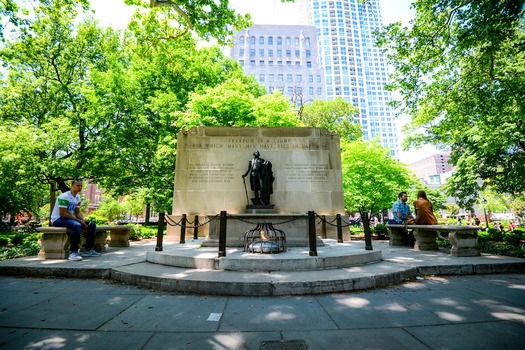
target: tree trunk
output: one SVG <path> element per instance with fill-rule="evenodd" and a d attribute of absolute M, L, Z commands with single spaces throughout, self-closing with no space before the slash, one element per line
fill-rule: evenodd
<path fill-rule="evenodd" d="M 150 221 L 151 204 L 149 203 L 147 203 L 146 206 L 145 221 L 144 225 L 146 226 L 149 225 Z"/>
<path fill-rule="evenodd" d="M 372 243 L 370 225 L 370 216 L 368 212 L 365 212 L 361 211 L 360 213 L 363 225 L 365 240 L 365 250 L 373 250 Z"/>

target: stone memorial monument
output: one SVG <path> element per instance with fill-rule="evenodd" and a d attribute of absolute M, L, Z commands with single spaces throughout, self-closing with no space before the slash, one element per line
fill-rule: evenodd
<path fill-rule="evenodd" d="M 243 246 L 243 234 L 254 227 L 253 222 L 271 222 L 287 233 L 287 246 L 308 246 L 307 219 L 305 215 L 309 210 L 325 216 L 328 220 L 344 212 L 339 136 L 321 128 L 297 127 L 212 127 L 201 126 L 181 130 L 178 136 L 173 205 L 170 221 L 178 222 L 184 213 L 191 221 L 193 216 L 199 216 L 199 223 L 205 223 L 224 210 L 228 214 L 226 246 Z M 198 235 L 206 237 L 202 245 L 213 246 L 218 243 L 218 220 L 212 220 L 209 225 L 201 226 Z M 180 228 L 169 225 L 166 239 L 175 241 L 179 239 Z M 327 227 L 330 236 L 335 237 L 335 228 Z M 248 192 L 253 192 L 253 198 L 249 198 Z"/>

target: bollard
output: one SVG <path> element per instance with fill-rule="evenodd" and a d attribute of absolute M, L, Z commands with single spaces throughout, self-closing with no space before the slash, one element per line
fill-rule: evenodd
<path fill-rule="evenodd" d="M 337 237 L 338 243 L 343 243 L 342 225 L 341 213 L 336 215 L 337 229 Z"/>
<path fill-rule="evenodd" d="M 218 257 L 225 257 L 226 255 L 226 230 L 227 226 L 226 217 L 226 211 L 221 211 L 220 214 L 220 223 L 219 242 L 219 246 Z"/>
<path fill-rule="evenodd" d="M 187 219 L 186 214 L 182 214 L 181 226 L 180 237 L 180 244 L 185 244 L 185 239 L 186 229 Z"/>
<path fill-rule="evenodd" d="M 163 249 L 163 237 L 164 223 L 164 219 L 165 213 L 162 212 L 158 214 L 158 224 L 157 237 L 157 241 L 155 249 L 155 251 L 162 251 Z"/>
<path fill-rule="evenodd" d="M 327 238 L 326 223 L 326 217 L 324 214 L 322 217 L 322 227 L 321 225 L 322 233 L 322 238 L 325 239 Z"/>
<path fill-rule="evenodd" d="M 200 216 L 196 215 L 194 221 L 194 232 L 193 239 L 196 240 L 198 239 L 198 231 L 199 221 L 199 217 Z"/>
<path fill-rule="evenodd" d="M 309 246 L 310 250 L 309 252 L 309 256 L 317 256 L 316 236 L 315 221 L 315 215 L 314 211 L 308 211 L 309 237 Z"/>

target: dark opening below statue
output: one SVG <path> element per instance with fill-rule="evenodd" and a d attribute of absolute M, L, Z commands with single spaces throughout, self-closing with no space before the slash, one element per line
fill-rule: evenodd
<path fill-rule="evenodd" d="M 262 206 L 270 205 L 270 196 L 273 192 L 273 182 L 274 180 L 271 162 L 261 158 L 259 151 L 255 151 L 246 171 L 242 176 L 245 188 L 248 205 L 250 205 L 247 192 L 245 178 L 250 173 L 250 186 L 255 198 L 251 198 L 253 205 L 264 205 Z"/>

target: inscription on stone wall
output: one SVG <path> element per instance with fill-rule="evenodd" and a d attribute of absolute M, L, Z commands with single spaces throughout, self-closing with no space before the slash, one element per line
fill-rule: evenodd
<path fill-rule="evenodd" d="M 227 183 L 231 182 L 234 178 L 234 164 L 228 163 L 224 163 L 216 164 L 208 163 L 206 164 L 200 163 L 198 164 L 190 164 L 189 169 L 189 178 L 191 182 L 196 183 Z"/>
<path fill-rule="evenodd" d="M 264 150 L 295 150 L 299 151 L 322 150 L 327 150 L 328 146 L 317 142 L 313 142 L 308 138 L 298 138 L 276 137 L 269 139 L 258 137 L 240 137 L 238 138 L 215 138 L 210 142 L 203 140 L 188 142 L 188 148 L 196 150 L 219 150 L 226 151 L 230 150 L 234 151 L 245 150 L 251 152 L 258 149 L 264 159 Z M 234 164 L 230 163 L 213 163 L 191 163 L 189 166 L 189 180 L 194 183 L 229 183 L 238 177 L 239 174 L 234 173 Z M 289 183 L 318 182 L 328 181 L 328 168 L 326 164 L 288 164 L 284 166 L 284 178 Z M 248 163 L 248 161 L 243 166 L 243 172 Z"/>
<path fill-rule="evenodd" d="M 285 171 L 286 181 L 291 183 L 296 182 L 324 182 L 328 180 L 328 166 L 325 164 L 291 164 L 285 166 Z"/>
<path fill-rule="evenodd" d="M 197 149 L 210 150 L 214 149 L 221 150 L 242 150 L 246 149 L 253 150 L 257 149 L 261 151 L 266 150 L 328 150 L 328 145 L 312 142 L 307 138 L 296 138 L 276 137 L 269 139 L 258 137 L 240 137 L 238 138 L 215 138 L 212 142 L 200 141 L 192 141 L 188 142 L 188 148 L 193 149 Z"/>

